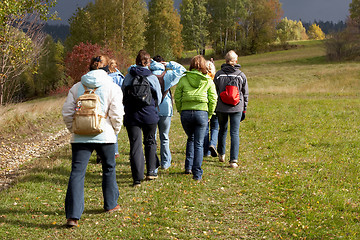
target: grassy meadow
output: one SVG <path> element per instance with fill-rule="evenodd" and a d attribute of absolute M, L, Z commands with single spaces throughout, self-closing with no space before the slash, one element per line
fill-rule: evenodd
<path fill-rule="evenodd" d="M 301 48 L 238 58 L 248 79 L 250 94 L 246 118 L 240 127 L 240 142 L 239 169 L 230 169 L 227 163 L 220 163 L 217 158 L 205 157 L 203 164 L 203 180 L 198 183 L 192 180 L 191 176 L 183 174 L 185 154 L 186 136 L 181 126 L 179 114 L 175 113 L 170 134 L 173 163 L 169 171 L 160 171 L 158 180 L 144 182 L 140 188 L 133 188 L 128 156 L 129 148 L 126 131 L 122 128 L 119 138 L 120 157 L 117 161 L 117 177 L 120 193 L 119 203 L 122 210 L 112 214 L 105 214 L 102 209 L 101 166 L 95 164 L 95 155 L 90 159 L 85 185 L 85 210 L 78 227 L 70 229 L 65 227 L 64 201 L 71 164 L 71 150 L 68 146 L 49 156 L 34 160 L 24 167 L 30 168 L 12 187 L 0 192 L 0 236 L 4 239 L 197 239 L 360 239 L 360 163 L 359 136 L 360 114 L 360 66 L 359 62 L 328 63 L 323 55 L 325 51 L 320 42 L 304 42 Z M 219 60 L 215 64 L 218 70 L 223 62 Z M 229 143 L 226 150 L 229 157 Z"/>

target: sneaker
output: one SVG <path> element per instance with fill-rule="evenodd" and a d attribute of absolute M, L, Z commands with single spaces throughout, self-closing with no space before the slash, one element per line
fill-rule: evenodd
<path fill-rule="evenodd" d="M 216 148 L 214 146 L 210 146 L 209 149 L 212 157 L 217 157 L 218 155 Z"/>
<path fill-rule="evenodd" d="M 231 162 L 230 165 L 231 168 L 237 168 L 238 166 L 239 165 L 235 162 Z"/>
<path fill-rule="evenodd" d="M 119 153 L 116 153 L 115 155 L 115 159 L 119 157 L 120 156 Z"/>
<path fill-rule="evenodd" d="M 225 162 L 225 154 L 221 155 L 219 155 L 219 161 L 221 162 Z"/>
<path fill-rule="evenodd" d="M 153 180 L 158 178 L 158 175 L 156 174 L 150 174 L 152 175 L 147 175 L 146 178 L 146 180 Z"/>
<path fill-rule="evenodd" d="M 141 185 L 141 181 L 139 180 L 137 180 L 133 182 L 133 187 L 140 187 Z"/>
<path fill-rule="evenodd" d="M 106 211 L 107 213 L 111 213 L 117 211 L 121 210 L 120 209 L 120 206 L 118 205 L 116 206 L 112 209 Z"/>
<path fill-rule="evenodd" d="M 160 169 L 165 170 L 163 171 L 169 170 L 170 166 L 164 167 L 166 166 L 161 166 Z"/>
<path fill-rule="evenodd" d="M 187 174 L 192 174 L 192 170 L 188 169 L 186 169 L 184 173 Z"/>
<path fill-rule="evenodd" d="M 70 218 L 68 219 L 67 220 L 66 226 L 68 227 L 71 227 L 78 226 L 78 221 L 79 220 Z"/>

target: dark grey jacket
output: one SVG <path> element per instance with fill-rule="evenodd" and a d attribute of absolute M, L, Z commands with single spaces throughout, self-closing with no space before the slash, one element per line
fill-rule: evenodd
<path fill-rule="evenodd" d="M 214 81 L 216 89 L 218 95 L 217 106 L 215 112 L 231 113 L 240 112 L 246 111 L 248 103 L 248 95 L 249 95 L 247 79 L 244 73 L 239 70 L 241 66 L 237 64 L 233 66 L 228 64 L 223 64 L 220 70 L 215 74 Z M 220 93 L 225 90 L 227 83 L 232 79 L 236 79 L 240 95 L 240 103 L 235 106 L 231 106 L 223 103 L 220 97 Z"/>

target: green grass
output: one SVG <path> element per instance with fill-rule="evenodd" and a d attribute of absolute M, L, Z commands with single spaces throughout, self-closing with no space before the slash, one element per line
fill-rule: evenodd
<path fill-rule="evenodd" d="M 183 175 L 186 137 L 181 125 L 178 113 L 174 115 L 170 134 L 173 165 L 168 172 L 161 171 L 157 180 L 144 183 L 141 188 L 133 189 L 128 156 L 129 148 L 126 131 L 122 129 L 119 138 L 120 157 L 117 163 L 117 172 L 121 211 L 113 214 L 102 213 L 101 167 L 95 164 L 94 155 L 90 160 L 86 177 L 85 196 L 85 210 L 78 228 L 65 229 L 64 201 L 70 169 L 71 150 L 69 146 L 50 156 L 36 160 L 27 166 L 28 170 L 12 188 L 0 192 L 0 236 L 5 239 L 224 239 L 360 239 L 359 195 L 360 185 L 359 163 L 360 153 L 359 127 L 360 119 L 359 79 L 360 63 L 328 63 L 323 60 L 323 49 L 317 44 L 309 44 L 302 49 L 308 54 L 294 50 L 239 58 L 249 82 L 250 100 L 246 118 L 240 128 L 240 166 L 237 170 L 228 168 L 226 163 L 219 163 L 216 158 L 204 158 L 203 169 L 203 180 L 199 183 L 194 182 L 189 175 Z"/>

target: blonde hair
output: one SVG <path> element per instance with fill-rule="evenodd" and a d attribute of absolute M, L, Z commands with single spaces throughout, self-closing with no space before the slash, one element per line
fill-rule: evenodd
<path fill-rule="evenodd" d="M 213 79 L 215 77 L 216 69 L 214 64 L 210 61 L 206 61 L 207 74 Z"/>
<path fill-rule="evenodd" d="M 109 64 L 109 71 L 112 73 L 116 72 L 117 63 L 115 59 L 110 59 Z"/>
<path fill-rule="evenodd" d="M 225 56 L 226 63 L 231 65 L 233 66 L 237 63 L 238 55 L 234 52 L 236 51 L 230 50 Z"/>

